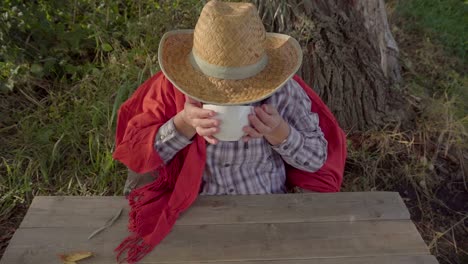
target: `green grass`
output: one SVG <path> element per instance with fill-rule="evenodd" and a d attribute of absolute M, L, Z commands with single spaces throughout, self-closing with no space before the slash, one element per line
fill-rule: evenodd
<path fill-rule="evenodd" d="M 461 58 L 464 62 L 467 58 L 466 55 L 468 48 L 468 2 L 465 0 L 399 0 L 398 5 L 397 12 L 408 18 L 406 26 L 415 29 L 423 29 L 428 35 L 439 42 L 450 52 Z"/>
<path fill-rule="evenodd" d="M 403 66 L 408 72 L 408 86 L 412 92 L 420 96 L 428 96 L 437 99 L 446 98 L 454 102 L 454 110 L 460 119 L 468 115 L 468 93 L 467 60 L 466 54 L 468 49 L 468 1 L 464 0 L 400 0 L 392 1 L 392 5 L 396 5 L 394 13 L 397 17 L 394 22 L 394 32 L 400 39 L 401 58 Z"/>

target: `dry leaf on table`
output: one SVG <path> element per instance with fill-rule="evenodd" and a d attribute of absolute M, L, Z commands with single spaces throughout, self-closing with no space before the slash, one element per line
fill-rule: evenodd
<path fill-rule="evenodd" d="M 77 261 L 87 258 L 92 256 L 94 254 L 91 252 L 87 252 L 83 251 L 81 252 L 74 252 L 66 254 L 63 254 L 59 255 L 60 258 L 63 262 L 63 264 L 76 264 Z"/>

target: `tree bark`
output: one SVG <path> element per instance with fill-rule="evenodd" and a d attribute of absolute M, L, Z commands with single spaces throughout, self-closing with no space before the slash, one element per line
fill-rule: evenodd
<path fill-rule="evenodd" d="M 348 131 L 360 131 L 378 128 L 390 124 L 397 124 L 405 121 L 408 116 L 408 108 L 402 93 L 398 88 L 401 81 L 400 68 L 398 61 L 398 47 L 391 33 L 386 14 L 384 0 L 311 0 L 307 1 L 289 0 L 257 0 L 257 5 L 268 31 L 277 31 L 292 35 L 300 41 L 304 51 L 304 59 L 300 74 L 314 89 L 318 93 L 335 115 L 342 126 Z"/>

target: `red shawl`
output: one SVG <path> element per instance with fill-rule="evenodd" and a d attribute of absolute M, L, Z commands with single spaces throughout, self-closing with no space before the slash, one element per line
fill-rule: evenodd
<path fill-rule="evenodd" d="M 158 129 L 177 113 L 183 109 L 185 101 L 185 96 L 175 88 L 163 74 L 159 72 L 144 83 L 136 91 L 120 108 L 118 118 L 116 136 L 116 149 L 113 155 L 114 159 L 118 160 L 137 173 L 157 172 L 159 176 L 154 182 L 133 191 L 129 196 L 130 212 L 129 229 L 133 234 L 124 240 L 116 250 L 118 254 L 117 258 L 132 263 L 139 261 L 157 245 L 169 233 L 180 213 L 187 209 L 197 198 L 205 166 L 206 154 L 205 140 L 197 135 L 191 144 L 177 154 L 169 164 L 165 165 L 154 148 L 154 142 Z M 328 142 L 328 157 L 326 162 L 320 170 L 314 173 L 305 172 L 288 166 L 287 173 L 288 184 L 317 192 L 339 192 L 341 184 L 346 156 L 346 144 L 345 135 L 338 125 L 333 115 L 313 90 L 299 77 L 295 75 L 294 79 L 304 88 L 312 102 L 312 111 L 318 113 L 320 126 Z M 127 250 L 127 256 L 122 259 L 121 255 Z"/>

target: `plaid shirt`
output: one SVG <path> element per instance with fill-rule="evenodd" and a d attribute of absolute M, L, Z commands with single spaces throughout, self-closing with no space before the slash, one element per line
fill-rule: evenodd
<path fill-rule="evenodd" d="M 284 142 L 276 146 L 272 146 L 263 138 L 249 140 L 246 144 L 242 141 L 234 142 L 220 142 L 215 145 L 207 144 L 207 160 L 201 188 L 201 194 L 210 195 L 233 194 L 257 194 L 282 193 L 286 192 L 285 183 L 286 179 L 285 162 L 299 169 L 311 172 L 317 171 L 324 163 L 327 157 L 327 143 L 319 126 L 318 114 L 311 112 L 311 101 L 303 89 L 297 82 L 291 79 L 282 87 L 270 97 L 260 102 L 255 103 L 251 105 L 271 104 L 275 106 L 280 114 L 290 124 L 290 134 Z M 158 153 L 166 163 L 180 150 L 192 142 L 177 131 L 172 119 L 161 127 L 156 136 L 155 147 Z"/>

